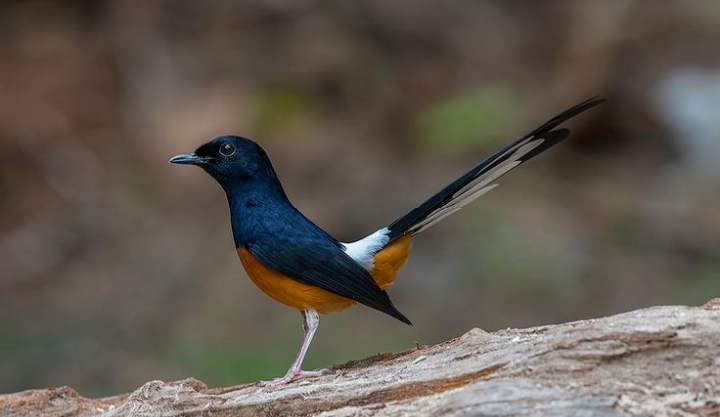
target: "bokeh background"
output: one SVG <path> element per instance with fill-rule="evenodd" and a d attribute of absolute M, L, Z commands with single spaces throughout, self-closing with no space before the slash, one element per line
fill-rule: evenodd
<path fill-rule="evenodd" d="M 410 327 L 363 307 L 324 317 L 305 367 L 328 366 L 380 352 L 439 342 L 470 330 L 539 325 L 611 314 L 658 304 L 700 304 L 720 294 L 720 2 L 712 0 L 507 1 L 320 1 L 258 0 L 52 1 L 33 0 L 0 2 L 0 392 L 67 384 L 92 397 L 128 391 L 151 379 L 171 380 L 194 376 L 216 387 L 283 375 L 301 340 L 300 314 L 265 297 L 246 279 L 233 248 L 225 198 L 220 188 L 198 168 L 167 165 L 166 160 L 223 133 L 241 134 L 258 140 L 270 154 L 290 197 L 304 213 L 342 240 L 354 240 L 389 223 L 498 147 L 573 104 L 600 93 L 610 101 L 572 121 L 572 139 L 502 179 L 500 188 L 416 239 L 414 253 L 390 295 L 416 326 Z"/>

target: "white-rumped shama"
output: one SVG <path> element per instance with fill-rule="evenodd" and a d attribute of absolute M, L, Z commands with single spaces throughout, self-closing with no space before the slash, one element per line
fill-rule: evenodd
<path fill-rule="evenodd" d="M 284 377 L 273 380 L 269 384 L 278 385 L 302 378 L 317 377 L 328 371 L 301 371 L 301 365 L 319 322 L 319 314 L 341 310 L 359 302 L 408 324 L 412 324 L 393 304 L 385 290 L 392 284 L 398 271 L 405 263 L 411 249 L 411 238 L 450 215 L 498 185 L 493 182 L 517 166 L 550 148 L 569 136 L 569 129 L 555 129 L 565 121 L 603 102 L 602 98 L 592 98 L 565 111 L 494 153 L 421 204 L 387 226 L 353 243 L 340 242 L 303 215 L 289 201 L 267 155 L 259 145 L 248 139 L 236 136 L 221 136 L 203 145 L 193 153 L 177 155 L 169 163 L 198 165 L 220 184 L 225 192 L 230 206 L 232 231 L 238 255 L 250 279 L 266 294 L 279 302 L 299 310 L 303 317 L 304 339 L 293 363 Z"/>

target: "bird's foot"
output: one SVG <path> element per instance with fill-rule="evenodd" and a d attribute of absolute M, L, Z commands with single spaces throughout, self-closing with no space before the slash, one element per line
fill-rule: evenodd
<path fill-rule="evenodd" d="M 266 387 L 275 387 L 284 385 L 289 383 L 295 381 L 306 379 L 318 378 L 324 375 L 328 375 L 332 373 L 332 371 L 328 369 L 320 369 L 312 371 L 305 371 L 298 369 L 290 369 L 285 376 L 268 381 L 259 381 L 259 385 Z"/>

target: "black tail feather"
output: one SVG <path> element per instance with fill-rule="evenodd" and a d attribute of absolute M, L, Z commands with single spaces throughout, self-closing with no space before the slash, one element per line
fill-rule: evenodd
<path fill-rule="evenodd" d="M 388 226 L 390 241 L 408 233 L 418 233 L 453 212 L 460 209 L 463 205 L 489 189 L 490 183 L 519 165 L 545 151 L 569 136 L 570 132 L 566 129 L 553 130 L 562 123 L 579 114 L 605 101 L 605 99 L 598 97 L 593 97 L 559 114 L 529 133 L 505 146 L 461 176 L 424 202 Z"/>

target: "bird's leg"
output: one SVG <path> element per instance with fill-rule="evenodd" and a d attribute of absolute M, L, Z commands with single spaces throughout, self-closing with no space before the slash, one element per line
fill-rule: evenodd
<path fill-rule="evenodd" d="M 313 371 L 305 371 L 301 370 L 301 366 L 310 344 L 317 329 L 319 324 L 319 315 L 317 311 L 308 309 L 301 312 L 303 319 L 303 323 L 304 337 L 300 348 L 296 356 L 294 361 L 285 376 L 269 381 L 260 381 L 261 385 L 266 386 L 276 386 L 283 385 L 296 380 L 310 378 L 315 378 L 329 373 L 330 371 L 326 369 L 322 369 Z"/>

